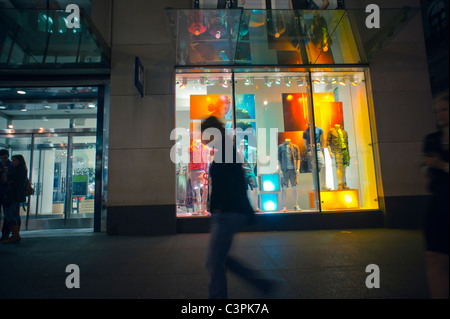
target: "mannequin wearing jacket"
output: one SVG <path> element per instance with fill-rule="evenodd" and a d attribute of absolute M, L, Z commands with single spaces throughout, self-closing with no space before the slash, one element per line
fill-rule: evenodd
<path fill-rule="evenodd" d="M 285 139 L 285 142 L 278 146 L 278 159 L 280 167 L 281 173 L 282 199 L 283 210 L 286 211 L 285 200 L 286 188 L 289 187 L 289 181 L 293 190 L 293 193 L 295 204 L 294 208 L 299 211 L 301 210 L 298 204 L 298 200 L 297 187 L 298 184 L 297 173 L 299 173 L 300 165 L 300 154 L 299 147 L 292 143 L 290 139 Z"/>
<path fill-rule="evenodd" d="M 245 179 L 247 184 L 247 188 L 250 187 L 250 191 L 252 195 L 253 201 L 254 210 L 259 212 L 258 205 L 258 186 L 257 179 L 255 175 L 255 170 L 257 159 L 257 151 L 255 147 L 249 146 L 247 140 L 243 139 L 240 143 L 238 150 L 238 152 L 243 160 L 243 164 L 242 164 L 244 172 Z"/>
<path fill-rule="evenodd" d="M 331 156 L 334 156 L 337 168 L 338 190 L 349 189 L 349 188 L 346 184 L 346 168 L 350 163 L 350 156 L 348 148 L 348 134 L 339 124 L 335 124 L 334 128 L 331 128 L 328 134 L 327 142 Z"/>

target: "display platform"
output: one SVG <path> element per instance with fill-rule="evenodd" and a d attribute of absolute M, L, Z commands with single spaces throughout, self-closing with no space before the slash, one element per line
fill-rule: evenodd
<path fill-rule="evenodd" d="M 345 190 L 337 190 L 321 191 L 320 194 L 321 206 L 322 210 L 326 210 L 345 209 L 359 208 L 359 195 L 357 189 L 347 189 Z M 314 192 L 310 192 L 309 195 L 310 208 L 312 209 L 316 208 L 315 201 L 315 196 Z"/>

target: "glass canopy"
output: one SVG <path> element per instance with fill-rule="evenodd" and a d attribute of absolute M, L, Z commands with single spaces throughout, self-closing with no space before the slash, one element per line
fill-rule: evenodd
<path fill-rule="evenodd" d="M 374 53 L 385 45 L 419 10 L 409 8 L 381 10 L 380 28 L 370 29 L 366 26 L 366 20 L 370 13 L 360 10 L 244 10 L 240 9 L 216 10 L 180 10 L 170 9 L 166 10 L 172 37 L 176 47 L 177 66 L 238 65 L 264 66 L 277 65 L 333 65 L 364 64 L 369 62 Z"/>
<path fill-rule="evenodd" d="M 0 69 L 2 73 L 26 69 L 74 69 L 78 70 L 83 69 L 101 69 L 109 71 L 110 65 L 110 50 L 95 28 L 93 24 L 83 10 L 80 11 L 79 28 L 69 28 L 67 24 L 70 13 L 67 13 L 63 10 L 31 10 L 1 9 L 0 14 Z"/>

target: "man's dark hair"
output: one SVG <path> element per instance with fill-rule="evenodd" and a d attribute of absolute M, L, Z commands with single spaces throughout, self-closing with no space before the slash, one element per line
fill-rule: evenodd
<path fill-rule="evenodd" d="M 203 133 L 206 129 L 213 128 L 217 128 L 223 135 L 224 137 L 225 132 L 225 128 L 222 122 L 214 116 L 210 116 L 201 123 L 201 132 Z"/>

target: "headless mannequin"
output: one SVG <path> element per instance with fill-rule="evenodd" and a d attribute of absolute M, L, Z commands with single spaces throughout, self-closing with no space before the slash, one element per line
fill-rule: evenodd
<path fill-rule="evenodd" d="M 291 187 L 292 187 L 295 204 L 294 208 L 299 211 L 301 210 L 298 204 L 298 200 L 297 187 L 291 183 Z M 283 211 L 286 211 L 285 199 L 286 193 L 286 186 L 282 184 L 282 203 Z M 299 174 L 300 161 L 293 158 L 294 164 L 295 169 L 295 174 Z M 285 139 L 284 145 L 288 146 L 291 145 L 291 139 Z M 283 172 L 282 170 L 283 175 L 285 174 L 284 170 Z M 287 181 L 288 185 L 289 181 Z"/>
<path fill-rule="evenodd" d="M 246 174 L 246 179 L 253 178 L 257 179 L 254 175 L 254 169 L 256 165 L 256 163 L 246 161 L 245 157 L 245 153 L 250 151 L 247 140 L 241 140 L 240 145 L 239 152 L 240 152 L 242 156 L 244 161 L 243 165 L 245 174 Z M 251 195 L 253 203 L 253 207 L 255 211 L 260 211 L 259 207 L 258 206 L 258 186 L 252 187 L 247 181 L 247 191 L 252 194 Z M 257 158 L 252 158 L 253 161 Z M 252 176 L 247 176 L 250 175 Z"/>
<path fill-rule="evenodd" d="M 203 174 L 207 172 L 201 171 L 205 172 L 198 176 L 193 177 L 199 179 L 193 183 L 199 186 L 194 188 L 195 196 L 197 199 L 200 195 L 201 204 L 197 211 L 193 213 L 196 215 L 199 214 L 205 215 L 209 215 L 206 208 L 207 204 L 208 196 L 208 188 Z M 192 148 L 193 156 L 193 160 L 197 162 L 197 163 L 201 163 L 205 162 L 209 163 L 209 156 L 206 156 L 205 151 L 202 147 L 201 139 L 196 139 L 193 143 Z"/>
<path fill-rule="evenodd" d="M 337 164 L 337 169 L 336 174 L 337 172 L 338 186 L 338 190 L 346 189 L 350 188 L 346 186 L 346 166 L 342 164 Z M 338 133 L 342 132 L 342 130 L 343 130 L 339 124 L 335 124 L 335 127 L 334 127 Z M 331 148 L 329 148 L 330 154 L 332 154 Z M 334 154 L 335 156 L 337 155 L 335 154 Z"/>
<path fill-rule="evenodd" d="M 320 162 L 319 164 L 319 174 L 320 190 L 322 191 L 326 191 L 330 190 L 330 188 L 326 186 L 325 180 L 326 170 L 324 163 L 320 168 Z M 324 150 L 323 152 L 324 146 L 324 138 L 323 134 L 320 134 L 319 138 L 319 142 L 316 141 L 316 132 L 313 133 L 315 143 L 320 143 L 320 150 L 322 153 L 322 157 L 323 159 Z M 314 183 L 314 189 L 317 189 L 316 180 L 315 178 L 313 179 Z M 311 158 L 312 164 L 313 162 L 313 167 L 314 167 L 316 163 L 315 159 Z M 308 142 L 308 138 L 304 134 L 303 138 L 304 137 L 306 143 Z M 310 126 L 309 128 L 309 123 L 307 123 L 307 130 L 308 128 L 311 130 Z M 310 150 L 312 146 L 311 143 L 308 145 Z M 315 155 L 319 156 L 319 153 Z M 316 147 L 316 151 L 317 153 L 317 149 Z M 310 132 L 307 133 L 310 134 Z"/>

